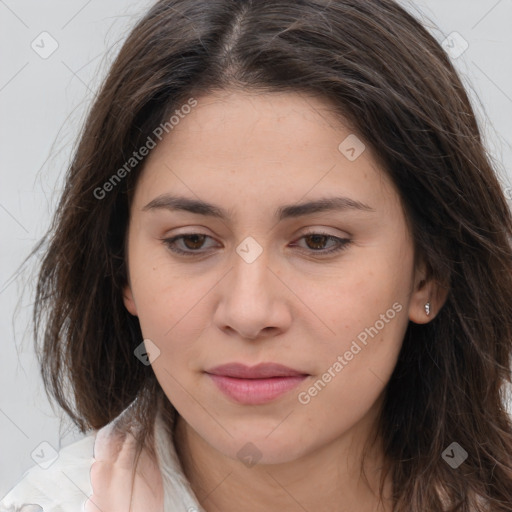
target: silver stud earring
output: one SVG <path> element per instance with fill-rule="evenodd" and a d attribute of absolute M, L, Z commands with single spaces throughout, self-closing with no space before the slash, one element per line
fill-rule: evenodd
<path fill-rule="evenodd" d="M 430 302 L 427 302 L 424 306 L 425 312 L 428 317 L 430 314 Z"/>

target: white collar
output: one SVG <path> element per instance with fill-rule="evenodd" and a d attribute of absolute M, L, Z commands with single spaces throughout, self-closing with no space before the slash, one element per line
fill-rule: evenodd
<path fill-rule="evenodd" d="M 164 422 L 160 408 L 158 409 L 154 427 L 155 448 L 162 477 L 164 492 L 164 511 L 183 512 L 205 512 L 190 486 L 190 484 L 184 473 L 174 445 L 173 439 L 169 437 L 169 431 Z"/>

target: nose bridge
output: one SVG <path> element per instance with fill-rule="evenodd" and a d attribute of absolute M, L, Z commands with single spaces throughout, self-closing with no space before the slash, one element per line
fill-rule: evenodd
<path fill-rule="evenodd" d="M 233 255 L 231 270 L 226 277 L 227 280 L 223 288 L 222 296 L 215 316 L 218 327 L 223 329 L 230 328 L 246 338 L 257 338 L 262 331 L 269 327 L 278 327 L 283 328 L 289 315 L 277 304 L 279 289 L 279 283 L 274 274 L 270 269 L 270 251 L 266 250 L 254 239 L 245 239 L 236 247 L 236 251 Z"/>
<path fill-rule="evenodd" d="M 233 270 L 231 278 L 233 283 L 233 289 L 237 293 L 243 293 L 251 295 L 259 300 L 263 298 L 262 295 L 267 295 L 269 286 L 272 287 L 271 280 L 273 276 L 269 268 L 269 259 L 270 251 L 266 249 L 252 237 L 248 236 L 236 248 L 233 260 Z"/>

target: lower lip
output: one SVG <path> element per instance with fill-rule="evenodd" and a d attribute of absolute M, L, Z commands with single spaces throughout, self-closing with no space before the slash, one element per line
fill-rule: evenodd
<path fill-rule="evenodd" d="M 256 379 L 244 379 L 212 374 L 208 374 L 221 391 L 236 402 L 247 405 L 254 405 L 263 404 L 271 401 L 297 387 L 308 375 L 304 375 L 289 377 L 279 377 Z"/>

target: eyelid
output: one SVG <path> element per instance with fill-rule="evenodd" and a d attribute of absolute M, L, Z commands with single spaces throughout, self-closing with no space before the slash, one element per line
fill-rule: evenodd
<path fill-rule="evenodd" d="M 314 227 L 307 227 L 305 232 L 300 231 L 300 236 L 304 236 L 312 234 L 321 234 L 327 236 L 331 236 L 337 238 L 343 239 L 348 238 L 346 239 L 352 238 L 352 235 L 346 231 L 344 231 L 341 233 L 335 234 L 328 232 L 328 228 L 321 227 L 317 227 L 313 226 Z"/>

